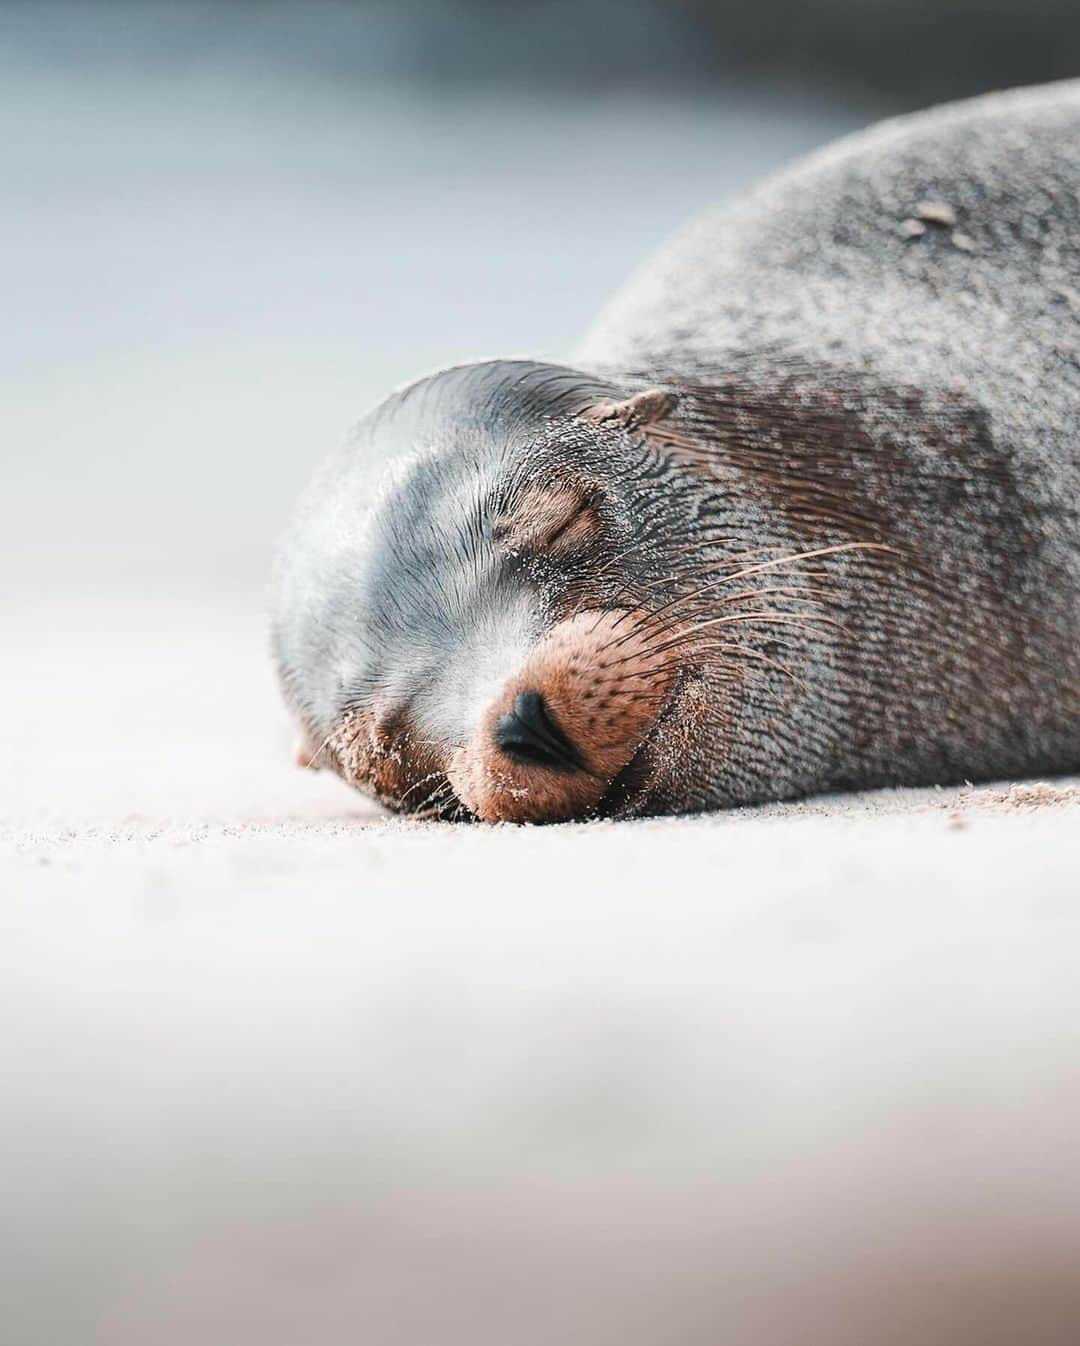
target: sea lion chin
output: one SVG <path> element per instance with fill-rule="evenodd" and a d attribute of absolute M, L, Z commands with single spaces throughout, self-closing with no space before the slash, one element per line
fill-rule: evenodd
<path fill-rule="evenodd" d="M 954 106 L 873 129 L 808 160 L 687 231 L 606 308 L 572 367 L 512 359 L 444 369 L 389 397 L 323 467 L 306 493 L 278 556 L 273 643 L 284 692 L 301 726 L 300 762 L 325 767 L 392 808 L 425 816 L 519 823 L 687 811 L 836 790 L 1064 772 L 1080 766 L 1080 383 L 1075 261 L 1080 243 L 1080 84 L 1064 84 Z"/>

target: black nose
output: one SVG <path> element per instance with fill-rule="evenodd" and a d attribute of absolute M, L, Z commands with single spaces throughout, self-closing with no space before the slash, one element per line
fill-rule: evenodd
<path fill-rule="evenodd" d="M 495 727 L 495 739 L 498 747 L 513 760 L 566 770 L 579 769 L 581 760 L 573 745 L 559 727 L 549 717 L 540 694 L 536 692 L 521 692 L 515 698 L 512 712 L 499 717 Z"/>

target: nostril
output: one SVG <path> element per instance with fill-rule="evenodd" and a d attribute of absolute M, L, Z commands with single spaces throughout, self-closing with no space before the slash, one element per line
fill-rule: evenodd
<path fill-rule="evenodd" d="M 567 770 L 579 769 L 582 765 L 580 757 L 573 745 L 560 728 L 551 719 L 540 694 L 534 691 L 518 693 L 515 698 L 512 711 L 499 717 L 495 726 L 495 740 L 499 748 L 512 759 Z"/>

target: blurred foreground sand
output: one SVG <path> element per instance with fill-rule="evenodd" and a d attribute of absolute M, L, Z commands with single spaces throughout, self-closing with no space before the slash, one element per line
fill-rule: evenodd
<path fill-rule="evenodd" d="M 409 824 L 383 818 L 330 778 L 292 769 L 256 600 L 48 601 L 8 625 L 0 730 L 7 748 L 0 916 L 1 1315 L 10 1346 L 82 1341 L 121 1346 L 434 1343 L 810 1346 L 1027 1346 L 1080 1340 L 1080 1171 L 1075 1152 L 1080 1125 L 1080 785 L 1061 782 L 840 798 L 703 818 L 531 829 Z"/>

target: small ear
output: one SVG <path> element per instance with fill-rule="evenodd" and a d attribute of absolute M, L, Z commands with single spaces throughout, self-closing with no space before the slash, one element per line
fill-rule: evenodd
<path fill-rule="evenodd" d="M 660 389 L 651 389 L 632 396 L 624 401 L 597 403 L 587 408 L 581 413 L 586 419 L 601 424 L 613 423 L 627 429 L 652 426 L 666 417 L 675 409 L 678 400 L 674 394 Z"/>
<path fill-rule="evenodd" d="M 294 764 L 299 768 L 306 769 L 318 770 L 319 768 L 315 761 L 315 755 L 304 736 L 299 736 L 294 744 L 293 757 Z"/>

